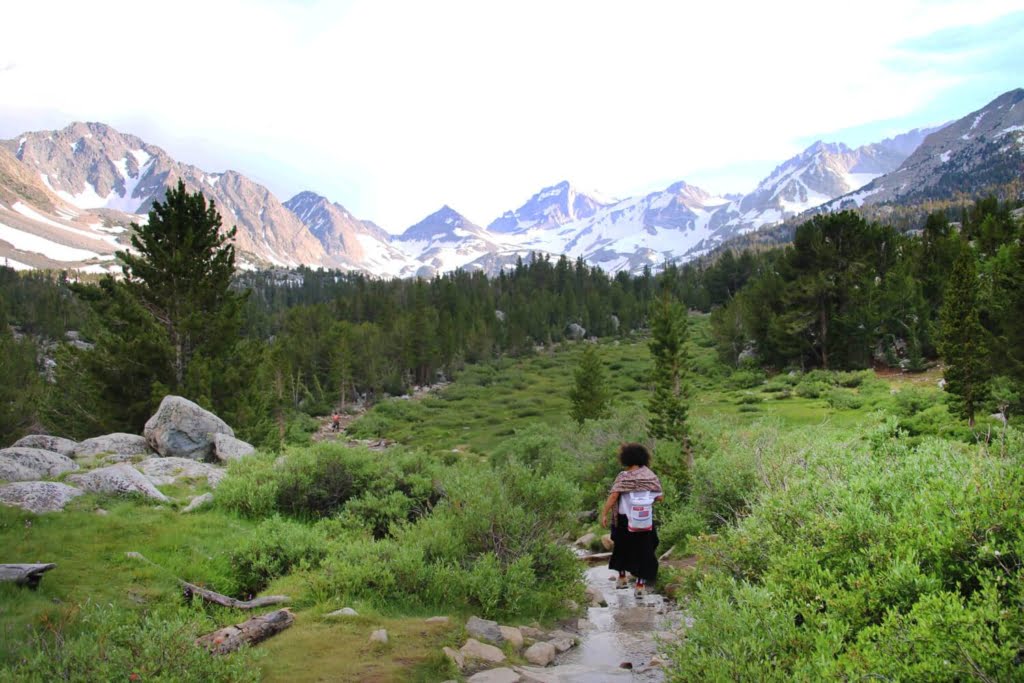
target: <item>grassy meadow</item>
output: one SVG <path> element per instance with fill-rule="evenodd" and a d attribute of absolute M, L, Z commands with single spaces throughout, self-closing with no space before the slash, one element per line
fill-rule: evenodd
<path fill-rule="evenodd" d="M 57 562 L 35 593 L 0 584 L 0 680 L 96 680 L 437 681 L 460 676 L 439 651 L 462 641 L 462 621 L 472 613 L 519 623 L 551 624 L 571 614 L 566 598 L 581 599 L 578 566 L 563 541 L 597 528 L 577 514 L 596 507 L 617 469 L 612 457 L 620 440 L 644 438 L 643 406 L 648 394 L 649 353 L 643 339 L 602 342 L 599 349 L 613 397 L 613 417 L 579 427 L 568 420 L 568 393 L 582 344 L 569 344 L 463 369 L 449 386 L 420 400 L 391 399 L 377 405 L 349 429 L 356 438 L 391 438 L 399 445 L 384 453 L 330 443 L 303 446 L 234 463 L 210 507 L 182 515 L 190 491 L 166 487 L 172 506 L 83 495 L 61 513 L 40 516 L 0 507 L 0 543 L 6 562 Z M 998 434 L 999 423 L 985 421 L 972 433 L 948 415 L 937 387 L 940 374 L 878 376 L 873 371 L 769 374 L 754 368 L 733 370 L 718 363 L 704 316 L 691 317 L 691 413 L 697 466 L 688 474 L 670 444 L 656 449 L 654 467 L 670 485 L 662 517 L 662 542 L 698 556 L 697 572 L 664 572 L 698 624 L 672 657 L 693 678 L 813 679 L 817 676 L 852 678 L 883 669 L 894 679 L 956 680 L 963 657 L 917 632 L 918 652 L 905 632 L 923 627 L 913 618 L 956 621 L 946 632 L 968 639 L 963 651 L 983 670 L 1006 674 L 1008 643 L 1020 643 L 1019 617 L 990 638 L 987 619 L 1018 598 L 1020 531 L 1006 531 L 1020 516 L 1019 496 L 1004 491 L 1019 441 L 1011 429 L 1009 456 L 978 442 L 977 435 Z M 190 645 L 195 636 L 244 619 L 243 612 L 183 601 L 175 576 L 239 597 L 255 592 L 291 595 L 295 626 L 255 648 L 215 660 Z M 964 507 L 950 514 L 928 492 L 928 485 Z M 390 644 L 374 647 L 367 637 L 373 629 L 388 628 Z M 342 621 L 324 616 L 347 605 L 361 616 Z M 885 669 L 885 652 L 898 652 L 905 669 Z M 451 615 L 451 625 L 427 625 L 426 616 Z M 139 551 L 159 567 L 127 559 L 127 551 Z M 915 519 L 928 530 L 926 544 L 914 530 Z"/>

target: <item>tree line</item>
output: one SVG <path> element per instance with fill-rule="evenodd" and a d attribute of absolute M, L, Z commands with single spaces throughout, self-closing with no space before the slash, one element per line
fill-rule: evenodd
<path fill-rule="evenodd" d="M 918 232 L 901 232 L 850 212 L 818 216 L 796 228 L 791 246 L 720 252 L 711 258 L 682 266 L 667 263 L 657 277 L 650 271 L 610 275 L 581 261 L 537 255 L 495 275 L 458 271 L 429 279 L 381 280 L 357 273 L 321 270 L 235 272 L 233 248 L 213 205 L 179 187 L 153 208 L 148 224 L 134 229 L 133 251 L 120 253 L 127 277 L 90 283 L 71 282 L 65 274 L 19 273 L 0 267 L 0 313 L 25 336 L 19 340 L 3 325 L 5 395 L 0 412 L 0 438 L 39 428 L 78 437 L 113 431 L 139 431 L 164 393 L 180 393 L 219 413 L 250 440 L 268 447 L 283 441 L 292 418 L 393 394 L 452 375 L 464 365 L 506 354 L 531 354 L 537 345 L 557 343 L 584 327 L 587 336 L 621 336 L 650 325 L 651 314 L 672 305 L 709 312 L 721 360 L 734 365 L 750 362 L 777 369 L 852 369 L 881 363 L 917 371 L 942 353 L 952 359 L 967 342 L 955 340 L 949 320 L 963 318 L 963 307 L 943 306 L 952 281 L 975 297 L 965 305 L 977 312 L 978 341 L 966 357 L 981 358 L 982 369 L 967 374 L 984 379 L 999 375 L 1018 385 L 1024 378 L 1024 328 L 1020 228 L 1010 204 L 984 199 L 957 213 L 933 213 Z M 971 261 L 977 274 L 950 278 L 959 259 Z M 52 344 L 72 328 L 90 344 Z"/>

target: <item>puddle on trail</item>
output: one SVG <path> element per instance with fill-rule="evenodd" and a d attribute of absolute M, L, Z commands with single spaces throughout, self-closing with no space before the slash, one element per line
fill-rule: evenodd
<path fill-rule="evenodd" d="M 643 682 L 659 682 L 665 679 L 663 668 L 647 666 L 658 650 L 657 636 L 676 631 L 685 619 L 674 603 L 656 594 L 650 594 L 639 600 L 635 599 L 633 589 L 615 589 L 614 573 L 604 565 L 589 568 L 586 573 L 586 584 L 599 590 L 607 603 L 608 607 L 589 607 L 587 619 L 594 625 L 592 629 L 580 632 L 581 644 L 558 658 L 554 667 L 548 668 L 545 672 L 555 676 L 551 679 L 566 683 Z M 624 662 L 630 662 L 633 668 L 629 670 L 619 667 Z"/>

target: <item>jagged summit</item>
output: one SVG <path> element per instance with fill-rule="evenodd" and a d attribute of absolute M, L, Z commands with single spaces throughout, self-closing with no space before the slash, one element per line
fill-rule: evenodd
<path fill-rule="evenodd" d="M 543 188 L 516 210 L 506 212 L 487 227 L 490 231 L 498 233 L 514 233 L 534 228 L 551 229 L 575 221 L 591 217 L 603 207 L 610 205 L 611 201 L 600 197 L 595 193 L 582 192 L 566 179 L 556 184 Z"/>

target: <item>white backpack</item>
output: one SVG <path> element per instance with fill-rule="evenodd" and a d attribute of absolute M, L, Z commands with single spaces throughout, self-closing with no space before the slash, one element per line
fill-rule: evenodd
<path fill-rule="evenodd" d="M 633 491 L 624 494 L 626 506 L 627 528 L 630 532 L 649 531 L 653 528 L 653 505 L 660 492 L 648 491 Z"/>

